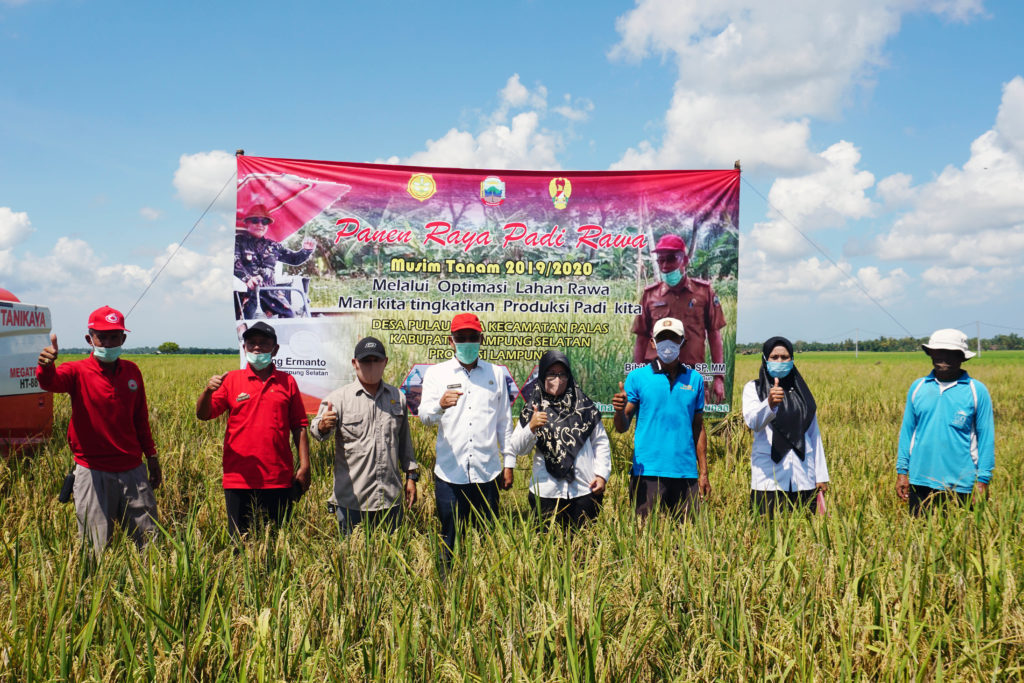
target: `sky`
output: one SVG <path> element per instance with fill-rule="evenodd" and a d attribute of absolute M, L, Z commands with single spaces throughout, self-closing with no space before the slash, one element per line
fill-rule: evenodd
<path fill-rule="evenodd" d="M 742 162 L 738 342 L 755 342 L 776 334 L 818 341 L 926 334 L 951 325 L 985 337 L 1024 330 L 1017 294 L 1024 289 L 1024 4 L 1017 0 L 673 0 L 470 3 L 202 2 L 152 3 L 72 0 L 0 0 L 0 287 L 52 310 L 55 333 L 82 347 L 88 312 L 104 304 L 129 312 L 129 346 L 175 341 L 183 346 L 235 346 L 231 301 L 235 149 L 257 156 L 504 169 L 729 169 Z"/>

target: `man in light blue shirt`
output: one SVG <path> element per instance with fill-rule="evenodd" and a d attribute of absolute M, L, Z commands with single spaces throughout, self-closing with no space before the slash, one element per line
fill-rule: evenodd
<path fill-rule="evenodd" d="M 908 392 L 899 442 L 897 465 L 897 495 L 909 504 L 910 512 L 915 515 L 929 508 L 933 501 L 951 497 L 962 504 L 969 504 L 972 492 L 986 498 L 994 464 L 994 426 L 991 400 L 986 386 L 961 369 L 961 364 L 975 355 L 968 350 L 966 334 L 954 328 L 935 331 L 922 347 L 932 360 L 933 372 L 913 382 Z"/>
<path fill-rule="evenodd" d="M 651 344 L 659 355 L 650 364 L 632 371 L 613 400 L 615 430 L 621 433 L 626 432 L 633 417 L 637 418 L 630 492 L 639 516 L 644 519 L 658 506 L 685 517 L 699 507 L 700 499 L 711 493 L 706 458 L 706 436 L 703 423 L 704 385 L 702 375 L 680 362 L 679 355 L 685 332 L 682 322 L 674 318 L 664 318 L 655 322 Z"/>

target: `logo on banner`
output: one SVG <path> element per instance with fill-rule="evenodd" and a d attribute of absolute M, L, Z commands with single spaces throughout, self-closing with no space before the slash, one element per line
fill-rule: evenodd
<path fill-rule="evenodd" d="M 549 193 L 553 201 L 555 208 L 560 210 L 566 208 L 572 191 L 572 187 L 571 183 L 567 178 L 561 177 L 556 177 L 551 180 L 549 184 Z"/>
<path fill-rule="evenodd" d="M 434 195 L 437 189 L 435 181 L 430 174 L 420 173 L 416 173 L 411 176 L 408 182 L 407 189 L 408 193 L 414 198 L 422 202 Z"/>
<path fill-rule="evenodd" d="M 504 202 L 506 195 L 506 189 L 505 184 L 499 177 L 493 176 L 489 176 L 481 182 L 480 196 L 481 200 L 485 205 L 492 206 L 498 206 Z"/>

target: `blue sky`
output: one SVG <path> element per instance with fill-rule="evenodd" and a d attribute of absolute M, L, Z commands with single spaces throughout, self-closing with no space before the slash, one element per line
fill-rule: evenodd
<path fill-rule="evenodd" d="M 55 331 L 77 346 L 88 310 L 106 303 L 127 310 L 232 172 L 234 149 L 261 156 L 507 168 L 727 168 L 742 159 L 740 341 L 755 341 L 780 332 L 793 338 L 827 340 L 853 335 L 925 335 L 934 328 L 983 321 L 984 337 L 1024 326 L 1015 296 L 1024 282 L 1024 95 L 1023 5 L 1017 1 L 925 0 L 643 0 L 637 3 L 578 2 L 447 3 L 151 3 L 0 0 L 0 285 L 53 310 Z M 131 315 L 132 344 L 233 345 L 229 296 L 233 194 L 228 191 Z M 755 188 L 841 265 L 835 267 L 750 189 Z M 867 300 L 863 286 L 898 322 Z"/>

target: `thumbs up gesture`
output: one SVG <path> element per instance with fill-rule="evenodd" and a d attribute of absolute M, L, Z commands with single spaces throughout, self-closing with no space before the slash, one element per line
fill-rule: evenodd
<path fill-rule="evenodd" d="M 548 422 L 548 417 L 547 413 L 543 411 L 540 402 L 534 405 L 534 411 L 529 424 L 531 431 L 535 433 L 541 428 L 545 426 Z"/>
<path fill-rule="evenodd" d="M 56 333 L 50 332 L 50 345 L 44 348 L 41 352 L 38 358 L 38 365 L 43 366 L 48 366 L 53 364 L 56 360 L 58 356 L 58 345 Z"/>
<path fill-rule="evenodd" d="M 207 391 L 212 392 L 217 390 L 221 385 L 227 373 L 220 375 L 215 375 L 211 377 L 208 381 L 207 386 Z"/>
<path fill-rule="evenodd" d="M 326 405 L 326 410 L 320 415 L 320 419 L 318 429 L 321 433 L 330 432 L 337 424 L 338 415 L 332 402 L 328 401 Z"/>
<path fill-rule="evenodd" d="M 783 402 L 784 396 L 784 391 L 779 382 L 779 378 L 775 378 L 773 387 L 769 390 L 768 399 L 769 407 L 774 409 Z"/>
<path fill-rule="evenodd" d="M 625 410 L 627 402 L 627 395 L 624 390 L 624 383 L 620 381 L 619 384 L 619 391 L 613 395 L 612 402 L 613 408 L 615 412 L 621 412 Z"/>

